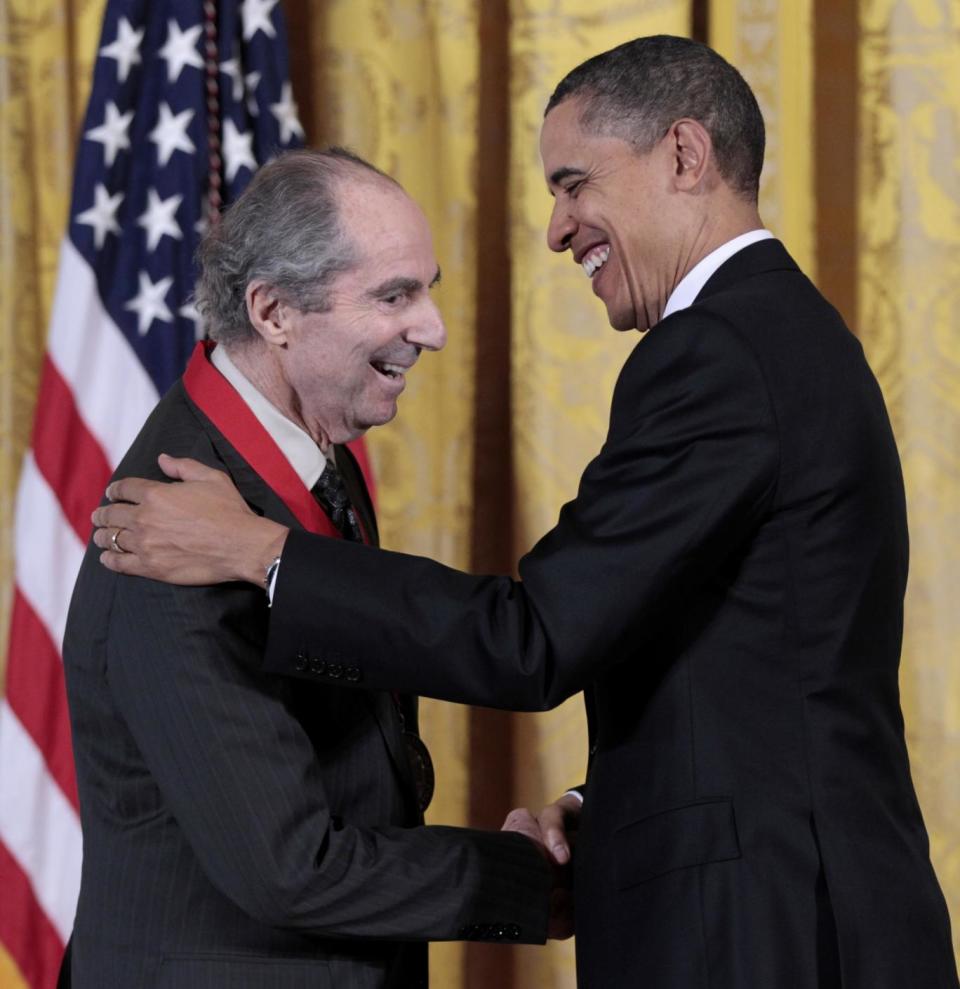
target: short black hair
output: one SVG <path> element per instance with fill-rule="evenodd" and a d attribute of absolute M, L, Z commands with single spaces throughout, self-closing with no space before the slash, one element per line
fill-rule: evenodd
<path fill-rule="evenodd" d="M 661 35 L 637 38 L 589 59 L 568 73 L 556 87 L 546 107 L 545 116 L 559 104 L 574 96 L 584 101 L 580 124 L 586 131 L 624 138 L 640 153 L 648 153 L 667 132 L 672 123 L 685 117 L 698 121 L 710 135 L 719 172 L 726 182 L 741 195 L 756 201 L 764 155 L 765 133 L 762 115 L 752 90 L 737 70 L 708 46 L 687 38 Z"/>

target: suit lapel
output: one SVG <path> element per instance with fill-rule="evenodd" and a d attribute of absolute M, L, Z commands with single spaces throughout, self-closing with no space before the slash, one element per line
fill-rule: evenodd
<path fill-rule="evenodd" d="M 194 411 L 244 500 L 273 520 L 294 529 L 304 528 L 284 502 L 250 466 L 185 392 L 184 397 Z M 386 691 L 363 691 L 363 697 L 378 727 L 391 760 L 403 784 L 404 793 L 413 812 L 419 817 L 415 784 L 402 735 L 399 715 L 393 697 Z M 337 463 L 346 467 L 344 481 L 353 502 L 361 513 L 361 520 L 369 536 L 376 541 L 378 537 L 370 500 L 356 461 L 346 448 L 337 448 Z M 407 727 L 416 731 L 416 704 L 413 698 L 399 697 Z"/>
<path fill-rule="evenodd" d="M 415 783 L 401 729 L 418 733 L 418 715 L 416 698 L 409 695 L 380 692 L 365 692 L 365 694 L 397 771 L 405 782 L 408 794 L 415 795 Z M 336 446 L 335 451 L 335 462 L 353 506 L 358 515 L 369 545 L 379 546 L 379 536 L 373 505 L 360 466 L 347 446 Z M 415 798 L 412 803 L 419 817 Z M 401 712 L 404 720 L 401 728 Z"/>

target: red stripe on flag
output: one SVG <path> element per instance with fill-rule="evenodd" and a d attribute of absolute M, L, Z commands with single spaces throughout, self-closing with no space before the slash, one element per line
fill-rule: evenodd
<path fill-rule="evenodd" d="M 49 771 L 73 806 L 79 811 L 62 660 L 44 625 L 20 591 L 16 588 L 13 603 L 6 681 L 7 701 L 42 753 Z"/>
<path fill-rule="evenodd" d="M 89 540 L 91 531 L 90 514 L 100 501 L 112 472 L 104 452 L 80 416 L 71 391 L 47 354 L 43 363 L 32 447 L 34 457 L 40 471 L 57 496 L 66 517 L 84 546 Z"/>
<path fill-rule="evenodd" d="M 36 900 L 28 878 L 4 844 L 0 841 L 0 888 L 3 892 L 3 907 L 0 911 L 0 940 L 32 989 L 53 989 L 56 983 L 64 947 L 55 929 Z"/>

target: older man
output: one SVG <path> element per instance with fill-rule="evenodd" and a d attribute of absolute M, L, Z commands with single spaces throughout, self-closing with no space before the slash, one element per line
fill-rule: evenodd
<path fill-rule="evenodd" d="M 627 360 L 614 392 L 608 439 L 555 526 L 519 564 L 522 580 L 470 577 L 421 559 L 376 553 L 259 523 L 222 484 L 180 484 L 160 499 L 139 482 L 115 486 L 114 495 L 146 505 L 116 505 L 98 520 L 122 530 L 130 556 L 106 555 L 107 566 L 179 580 L 241 578 L 256 582 L 282 544 L 266 668 L 310 679 L 297 654 L 335 648 L 359 667 L 367 687 L 397 686 L 452 700 L 524 709 L 543 709 L 585 689 L 591 726 L 591 755 L 575 858 L 579 979 L 589 989 L 642 985 L 648 989 L 903 989 L 957 989 L 949 923 L 910 776 L 897 685 L 907 553 L 904 498 L 898 458 L 881 395 L 857 341 L 777 241 L 764 231 L 756 208 L 765 132 L 756 101 L 741 76 L 710 49 L 682 38 L 641 38 L 589 60 L 561 81 L 548 105 L 540 143 L 547 182 L 555 201 L 547 241 L 582 266 L 616 329 L 653 328 Z M 202 549 L 222 537 L 208 520 L 186 554 L 161 533 L 164 514 L 199 511 L 218 514 L 238 537 L 227 562 Z M 578 812 L 569 796 L 541 817 L 547 827 Z M 335 585 L 316 577 L 330 568 L 350 575 Z M 202 478 L 204 472 L 178 461 L 170 470 Z"/>
<path fill-rule="evenodd" d="M 357 693 L 342 686 L 360 675 L 353 661 L 328 662 L 314 685 L 300 685 L 261 672 L 269 609 L 261 586 L 182 588 L 109 573 L 90 549 L 81 570 L 70 611 L 64 650 L 84 836 L 83 876 L 73 941 L 72 984 L 76 987 L 291 987 L 369 989 L 427 987 L 425 939 L 478 939 L 542 943 L 547 933 L 550 870 L 544 850 L 522 835 L 421 826 L 431 780 L 426 750 L 416 736 L 416 701 L 390 692 Z M 446 330 L 429 292 L 440 277 L 425 216 L 397 184 L 346 152 L 289 153 L 263 169 L 205 242 L 197 296 L 218 345 L 198 348 L 184 377 L 160 402 L 119 467 L 120 473 L 153 473 L 161 450 L 193 458 L 233 481 L 254 512 L 277 523 L 368 544 L 376 542 L 376 525 L 360 472 L 344 443 L 394 416 L 406 376 L 422 351 L 442 348 Z"/>

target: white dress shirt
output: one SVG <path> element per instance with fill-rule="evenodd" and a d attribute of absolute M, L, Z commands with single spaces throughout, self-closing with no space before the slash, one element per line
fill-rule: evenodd
<path fill-rule="evenodd" d="M 211 361 L 238 393 L 273 440 L 308 489 L 312 489 L 326 466 L 326 457 L 308 433 L 278 410 L 249 380 L 235 365 L 221 344 L 212 351 Z"/>

